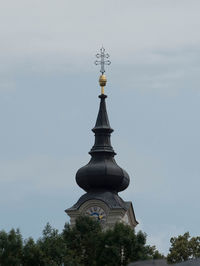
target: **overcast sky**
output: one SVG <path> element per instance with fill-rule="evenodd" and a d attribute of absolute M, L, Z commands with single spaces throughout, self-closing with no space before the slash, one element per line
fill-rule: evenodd
<path fill-rule="evenodd" d="M 199 208 L 200 196 L 199 192 L 200 182 L 200 115 L 200 33 L 200 0 L 112 0 L 108 1 L 28 0 L 1 0 L 0 19 L 0 119 L 1 123 L 0 140 L 0 229 L 8 230 L 19 227 L 24 237 L 33 236 L 36 240 L 41 234 L 42 230 L 47 222 L 61 231 L 65 222 L 69 220 L 64 210 L 72 206 L 84 192 L 76 185 L 75 178 L 76 171 L 90 160 L 88 153 L 93 144 L 94 138 L 90 130 L 94 126 L 98 110 L 100 89 L 98 85 L 99 67 L 94 65 L 95 55 L 103 44 L 110 56 L 112 63 L 106 70 L 108 82 L 106 87 L 107 107 L 111 125 L 115 130 L 112 136 L 112 145 L 117 153 L 116 160 L 119 165 L 126 169 L 130 176 L 131 183 L 127 190 L 119 194 L 123 199 L 132 201 L 139 224 L 137 230 L 141 229 L 148 234 L 148 243 L 156 245 L 161 252 L 168 253 L 170 237 L 189 231 L 192 236 L 199 235 L 200 213 Z"/>

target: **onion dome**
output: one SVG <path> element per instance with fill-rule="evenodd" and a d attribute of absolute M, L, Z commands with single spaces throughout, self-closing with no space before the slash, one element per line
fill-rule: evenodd
<path fill-rule="evenodd" d="M 111 145 L 110 137 L 113 130 L 110 125 L 106 109 L 106 104 L 105 100 L 107 96 L 103 94 L 99 95 L 100 101 L 100 105 L 98 114 L 95 126 L 92 130 L 95 134 L 95 141 L 94 145 L 90 151 L 91 159 L 88 164 L 84 166 L 77 171 L 76 177 L 76 181 L 79 186 L 87 192 L 97 191 L 99 190 L 115 192 L 116 193 L 124 190 L 128 187 L 129 183 L 129 176 L 127 172 L 117 165 L 114 158 L 116 154 L 113 149 Z"/>

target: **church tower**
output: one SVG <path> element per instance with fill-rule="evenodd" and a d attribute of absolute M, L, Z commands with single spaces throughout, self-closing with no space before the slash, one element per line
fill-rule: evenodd
<path fill-rule="evenodd" d="M 125 201 L 117 194 L 128 187 L 130 181 L 128 173 L 117 164 L 114 158 L 116 154 L 113 149 L 110 138 L 113 131 L 110 125 L 106 108 L 106 99 L 107 97 L 104 93 L 104 88 L 106 85 L 107 80 L 105 75 L 104 64 L 110 64 L 110 60 L 104 60 L 110 56 L 105 53 L 105 49 L 102 47 L 99 54 L 95 55 L 101 60 L 94 63 L 101 65 L 101 75 L 99 79 L 99 83 L 101 87 L 100 104 L 99 110 L 95 126 L 92 130 L 95 135 L 95 142 L 89 153 L 91 156 L 89 163 L 79 169 L 76 174 L 76 182 L 86 193 L 82 195 L 75 205 L 65 210 L 65 211 L 70 217 L 70 224 L 73 226 L 77 217 L 81 215 L 88 215 L 94 217 L 101 222 L 104 229 L 112 228 L 116 222 L 121 222 L 127 224 L 133 228 L 139 223 L 136 220 L 132 204 L 133 203 Z"/>

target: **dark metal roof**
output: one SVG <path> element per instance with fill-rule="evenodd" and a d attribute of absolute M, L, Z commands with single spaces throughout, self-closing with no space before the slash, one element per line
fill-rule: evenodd
<path fill-rule="evenodd" d="M 175 264 L 174 266 L 200 266 L 200 258 L 198 259 L 194 259 L 190 260 L 180 263 Z"/>
<path fill-rule="evenodd" d="M 168 265 L 179 266 L 200 266 L 200 258 L 198 259 L 194 259 L 179 263 L 173 264 L 167 264 L 167 261 L 163 259 L 161 260 L 152 260 L 140 261 L 132 263 L 131 263 L 127 266 L 164 266 Z"/>
<path fill-rule="evenodd" d="M 102 94 L 98 97 L 101 99 L 102 99 L 100 103 L 100 106 L 96 122 L 95 127 L 91 130 L 95 133 L 98 129 L 103 129 L 101 128 L 108 129 L 109 132 L 113 132 L 113 130 L 110 126 L 110 125 L 107 112 L 106 107 L 105 98 L 106 100 L 107 96 L 103 94 Z"/>
<path fill-rule="evenodd" d="M 98 114 L 97 119 L 95 126 L 92 130 L 95 134 L 95 141 L 94 145 L 89 153 L 92 157 L 88 164 L 83 167 L 79 169 L 76 175 L 76 180 L 77 184 L 87 192 L 91 192 L 98 189 L 109 191 L 116 192 L 122 191 L 128 187 L 129 183 L 129 176 L 127 172 L 117 165 L 114 159 L 115 153 L 111 145 L 110 136 L 113 130 L 110 126 L 106 108 L 106 104 L 105 100 L 107 96 L 102 93 L 99 97 L 101 100 Z"/>
<path fill-rule="evenodd" d="M 163 260 L 150 260 L 140 261 L 132 263 L 131 263 L 127 266 L 166 266 L 168 265 L 166 261 L 167 260 L 161 259 Z"/>
<path fill-rule="evenodd" d="M 94 191 L 85 194 L 81 196 L 77 203 L 70 208 L 72 210 L 74 210 L 79 209 L 81 205 L 85 202 L 89 200 L 94 200 L 94 199 L 103 201 L 105 203 L 112 209 L 116 209 L 123 208 L 124 210 L 128 210 L 131 204 L 131 202 L 126 202 L 117 194 L 107 191 Z"/>

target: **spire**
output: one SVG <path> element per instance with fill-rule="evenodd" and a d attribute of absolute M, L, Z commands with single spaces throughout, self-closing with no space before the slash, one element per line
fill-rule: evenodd
<path fill-rule="evenodd" d="M 110 136 L 113 131 L 113 130 L 110 126 L 106 108 L 106 104 L 105 100 L 107 96 L 103 94 L 102 94 L 98 97 L 101 99 L 100 104 L 99 110 L 95 126 L 92 130 L 95 134 L 95 141 L 94 145 L 89 153 L 92 155 L 92 154 L 97 153 L 110 153 L 114 156 L 116 154 L 113 149 L 111 145 Z"/>
<path fill-rule="evenodd" d="M 105 50 L 102 45 L 102 47 L 100 50 L 100 54 L 95 55 L 97 58 L 101 58 L 101 61 L 95 61 L 95 64 L 101 64 L 101 69 L 100 71 L 102 74 L 99 79 L 99 84 L 101 87 L 101 95 L 99 95 L 100 100 L 101 98 L 99 110 L 95 126 L 92 130 L 95 134 L 95 143 L 93 147 L 90 152 L 91 156 L 93 153 L 100 152 L 109 152 L 115 155 L 115 153 L 111 145 L 110 139 L 110 135 L 113 131 L 113 130 L 110 126 L 106 108 L 106 104 L 105 100 L 107 97 L 104 93 L 104 88 L 106 85 L 107 80 L 105 74 L 104 75 L 105 71 L 104 65 L 106 64 L 108 65 L 112 63 L 108 60 L 104 60 L 110 56 L 107 54 L 105 54 Z"/>
<path fill-rule="evenodd" d="M 90 192 L 98 190 L 109 191 L 115 193 L 122 191 L 128 187 L 129 183 L 129 177 L 126 171 L 121 168 L 117 164 L 114 159 L 115 153 L 111 145 L 110 137 L 113 130 L 110 125 L 106 108 L 106 104 L 105 100 L 107 97 L 104 93 L 104 87 L 106 84 L 106 78 L 104 74 L 105 71 L 104 66 L 105 62 L 104 57 L 108 58 L 110 56 L 104 53 L 105 49 L 101 50 L 101 61 L 95 61 L 96 65 L 99 62 L 101 65 L 101 69 L 100 71 L 102 74 L 99 79 L 99 83 L 101 87 L 100 104 L 96 122 L 95 126 L 92 130 L 95 134 L 95 141 L 93 146 L 89 153 L 91 155 L 91 159 L 88 164 L 83 167 L 79 169 L 76 175 L 76 181 L 78 185 L 86 191 Z M 97 53 L 97 58 L 99 55 Z"/>
<path fill-rule="evenodd" d="M 100 100 L 101 98 L 100 106 L 96 122 L 94 129 L 93 127 L 93 132 L 99 128 L 99 129 L 101 128 L 108 129 L 108 128 L 112 131 L 110 132 L 114 131 L 110 128 L 110 125 L 107 113 L 105 100 L 107 97 L 106 95 L 102 94 L 100 95 L 99 96 Z"/>

